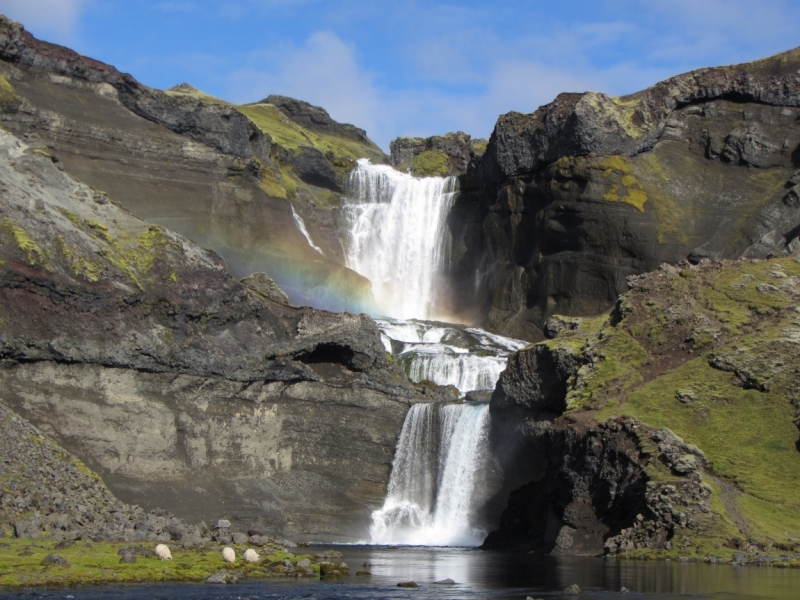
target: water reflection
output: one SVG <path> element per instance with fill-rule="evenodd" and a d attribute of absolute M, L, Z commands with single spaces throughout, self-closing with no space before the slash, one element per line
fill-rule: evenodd
<path fill-rule="evenodd" d="M 800 597 L 800 570 L 659 561 L 655 562 L 625 561 L 601 558 L 553 557 L 500 553 L 466 549 L 420 547 L 395 549 L 363 546 L 336 546 L 350 566 L 352 575 L 337 582 L 267 581 L 225 586 L 195 585 L 148 585 L 24 590 L 0 592 L 0 598 L 30 599 L 111 600 L 168 599 L 217 600 L 304 598 L 319 600 L 432 598 L 445 600 L 460 598 L 464 600 L 493 598 L 523 600 L 528 596 L 544 599 L 558 597 L 568 585 L 577 584 L 583 589 L 582 598 L 595 599 L 657 598 L 661 600 L 684 599 L 741 600 L 794 600 Z M 420 589 L 404 589 L 395 587 L 399 581 L 417 581 Z M 371 577 L 355 576 L 365 562 L 371 563 Z M 455 586 L 439 586 L 432 582 L 448 578 L 457 581 Z M 314 553 L 331 547 L 314 547 L 308 550 Z M 627 588 L 632 594 L 620 594 L 621 587 Z"/>

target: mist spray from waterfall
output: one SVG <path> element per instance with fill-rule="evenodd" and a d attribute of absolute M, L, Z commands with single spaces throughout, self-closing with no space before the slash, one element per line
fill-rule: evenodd
<path fill-rule="evenodd" d="M 416 178 L 385 165 L 373 165 L 363 158 L 351 173 L 348 183 L 345 210 L 350 223 L 349 236 L 346 252 L 346 265 L 371 280 L 376 301 L 383 314 L 391 317 L 429 319 L 441 318 L 451 241 L 446 221 L 457 190 L 457 179 L 453 177 Z"/>
<path fill-rule="evenodd" d="M 438 545 L 447 546 L 476 546 L 481 544 L 487 533 L 474 525 L 476 489 L 480 487 L 489 432 L 489 408 L 487 403 L 468 403 L 447 405 L 422 403 L 413 406 L 406 418 L 398 443 L 387 495 L 383 508 L 373 512 L 370 532 L 372 543 L 381 544 Z"/>

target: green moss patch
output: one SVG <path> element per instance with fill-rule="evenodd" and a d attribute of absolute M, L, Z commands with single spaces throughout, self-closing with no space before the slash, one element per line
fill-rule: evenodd
<path fill-rule="evenodd" d="M 422 152 L 414 157 L 409 168 L 411 174 L 417 177 L 423 177 L 446 176 L 450 174 L 450 162 L 448 156 L 442 152 L 434 150 L 428 150 Z"/>
<path fill-rule="evenodd" d="M 27 258 L 28 264 L 32 266 L 39 265 L 46 267 L 49 260 L 48 252 L 42 249 L 23 227 L 7 218 L 3 218 L 3 228 L 7 234 L 11 236 L 19 250 L 23 252 Z"/>
<path fill-rule="evenodd" d="M 150 582 L 202 582 L 215 573 L 223 569 L 236 574 L 241 579 L 256 579 L 284 576 L 283 560 L 289 559 L 293 564 L 306 557 L 293 555 L 277 549 L 267 550 L 260 563 L 245 563 L 241 557 L 244 548 L 237 548 L 237 562 L 231 565 L 222 560 L 221 547 L 210 550 L 181 550 L 171 547 L 173 561 L 163 561 L 154 557 L 138 557 L 135 563 L 120 563 L 119 549 L 131 544 L 117 543 L 99 543 L 80 541 L 68 547 L 57 549 L 54 542 L 11 538 L 0 542 L 0 586 L 61 585 Z M 67 561 L 68 566 L 41 564 L 49 553 L 56 553 Z M 311 564 L 316 578 L 319 573 L 319 565 Z M 153 549 L 156 543 L 145 543 L 145 547 Z"/>
<path fill-rule="evenodd" d="M 11 106 L 18 105 L 20 101 L 14 89 L 7 79 L 0 73 L 0 105 Z"/>
<path fill-rule="evenodd" d="M 296 152 L 303 146 L 313 146 L 332 159 L 343 158 L 354 160 L 361 158 L 368 158 L 375 161 L 381 161 L 384 155 L 378 148 L 371 144 L 365 144 L 354 139 L 308 130 L 288 119 L 276 106 L 269 104 L 251 104 L 236 107 L 240 112 L 252 120 L 259 129 L 270 135 L 275 143 L 292 152 Z M 336 168 L 335 159 L 332 163 Z"/>

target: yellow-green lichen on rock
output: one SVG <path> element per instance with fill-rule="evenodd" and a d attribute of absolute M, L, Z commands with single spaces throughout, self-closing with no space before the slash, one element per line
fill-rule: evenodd
<path fill-rule="evenodd" d="M 450 162 L 448 156 L 442 152 L 435 150 L 426 150 L 416 155 L 409 166 L 409 170 L 411 174 L 417 177 L 433 177 L 437 176 L 441 177 L 449 175 L 450 171 Z"/>
<path fill-rule="evenodd" d="M 641 185 L 636 177 L 630 164 L 626 158 L 621 156 L 607 156 L 594 165 L 603 170 L 605 179 L 618 179 L 621 184 L 617 185 L 612 184 L 608 192 L 604 194 L 603 199 L 610 202 L 624 202 L 637 208 L 640 212 L 644 212 L 644 206 L 648 198 Z"/>
<path fill-rule="evenodd" d="M 10 107 L 19 105 L 20 100 L 13 87 L 7 79 L 7 78 L 0 73 L 0 106 Z"/>
<path fill-rule="evenodd" d="M 3 228 L 13 239 L 18 249 L 25 254 L 28 264 L 32 266 L 38 265 L 46 267 L 49 259 L 47 251 L 42 249 L 23 227 L 7 218 L 3 218 Z"/>

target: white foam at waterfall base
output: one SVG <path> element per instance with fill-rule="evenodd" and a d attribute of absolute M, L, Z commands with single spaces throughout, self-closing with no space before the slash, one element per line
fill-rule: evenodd
<path fill-rule="evenodd" d="M 453 177 L 416 178 L 385 165 L 371 165 L 367 159 L 361 159 L 349 177 L 344 208 L 350 224 L 348 241 L 346 245 L 346 266 L 371 280 L 377 305 L 383 314 L 398 318 L 437 318 L 443 303 L 442 293 L 451 243 L 446 221 L 456 193 L 457 179 Z"/>
<path fill-rule="evenodd" d="M 387 495 L 383 508 L 372 513 L 371 541 L 375 544 L 433 545 L 450 546 L 476 546 L 481 544 L 487 532 L 474 525 L 475 490 L 481 476 L 489 426 L 488 403 L 465 403 L 448 405 L 418 404 L 411 408 L 404 424 L 397 448 Z"/>

